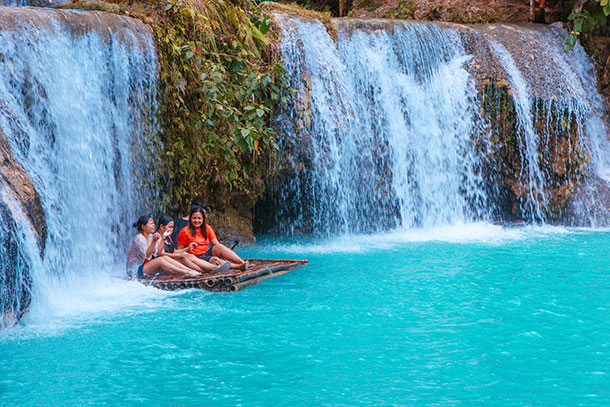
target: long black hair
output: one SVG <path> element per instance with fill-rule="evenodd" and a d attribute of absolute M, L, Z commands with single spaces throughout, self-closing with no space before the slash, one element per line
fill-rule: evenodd
<path fill-rule="evenodd" d="M 207 239 L 206 217 L 204 208 L 201 206 L 195 205 L 190 208 L 189 215 L 189 227 L 192 238 L 196 236 L 196 232 L 194 227 L 192 224 L 191 219 L 193 214 L 197 212 L 201 213 L 203 217 L 203 222 L 201 227 L 201 231 L 204 238 Z"/>
<path fill-rule="evenodd" d="M 139 217 L 137 221 L 133 224 L 133 227 L 137 229 L 140 234 L 142 231 L 142 227 L 148 223 L 148 220 L 152 218 L 152 214 L 147 214 Z"/>
<path fill-rule="evenodd" d="M 165 226 L 174 220 L 173 219 L 173 218 L 166 214 L 163 214 L 159 219 L 157 225 L 157 231 L 161 225 Z"/>

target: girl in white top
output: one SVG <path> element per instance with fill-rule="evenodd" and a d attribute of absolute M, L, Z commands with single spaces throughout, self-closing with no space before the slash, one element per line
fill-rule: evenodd
<path fill-rule="evenodd" d="M 153 258 L 157 244 L 161 236 L 159 233 L 155 233 L 155 224 L 151 215 L 142 215 L 133 226 L 140 232 L 134 237 L 128 250 L 127 263 L 127 270 L 129 278 L 142 278 L 145 276 L 153 276 L 161 271 L 165 273 L 182 277 L 188 277 L 193 278 L 200 277 L 201 273 L 182 264 L 168 256 Z"/>

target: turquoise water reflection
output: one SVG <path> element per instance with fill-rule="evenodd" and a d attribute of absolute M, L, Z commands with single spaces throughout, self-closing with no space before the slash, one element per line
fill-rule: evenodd
<path fill-rule="evenodd" d="M 326 241 L 262 241 L 257 247 L 240 250 L 241 255 L 253 257 L 309 258 L 309 265 L 236 294 L 214 294 L 196 291 L 160 293 L 124 282 L 130 297 L 121 308 L 65 316 L 53 310 L 36 312 L 20 327 L 0 336 L 0 404 L 53 405 L 80 404 L 103 405 L 369 405 L 608 405 L 610 401 L 610 311 L 610 267 L 608 263 L 609 231 L 496 230 L 471 239 L 453 231 L 430 236 L 420 233 L 356 237 Z M 53 330 L 45 326 L 45 318 L 52 320 Z"/>

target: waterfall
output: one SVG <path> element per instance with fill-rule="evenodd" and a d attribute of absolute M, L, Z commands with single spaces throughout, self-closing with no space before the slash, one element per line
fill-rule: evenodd
<path fill-rule="evenodd" d="M 523 211 L 532 221 L 548 221 L 549 213 L 557 202 L 550 202 L 550 198 L 560 190 L 575 190 L 571 202 L 561 223 L 597 226 L 609 224 L 607 198 L 609 165 L 608 156 L 610 146 L 607 135 L 607 128 L 602 119 L 604 105 L 595 85 L 595 73 L 592 63 L 578 43 L 572 51 L 566 52 L 564 43 L 567 33 L 559 24 L 550 26 L 529 25 L 522 27 L 503 25 L 482 26 L 477 29 L 490 45 L 505 71 L 512 88 L 519 124 L 517 131 L 522 140 L 521 155 L 528 192 L 527 197 L 521 202 Z M 569 158 L 563 162 L 556 160 L 561 153 Z M 534 120 L 543 121 L 536 129 L 532 125 Z M 575 157 L 581 164 L 573 162 Z"/>
<path fill-rule="evenodd" d="M 544 182 L 544 176 L 539 165 L 540 159 L 538 149 L 539 142 L 538 135 L 534 127 L 532 114 L 533 104 L 529 96 L 531 92 L 511 56 L 501 44 L 491 42 L 492 48 L 509 75 L 509 81 L 513 90 L 518 123 L 517 132 L 522 159 L 523 176 L 528 189 L 526 202 L 527 211 L 534 220 L 544 220 L 543 210 L 546 200 Z"/>
<path fill-rule="evenodd" d="M 125 249 L 129 242 L 135 212 L 150 202 L 142 202 L 143 186 L 151 183 L 146 171 L 152 146 L 148 145 L 147 136 L 155 132 L 156 53 L 150 29 L 133 19 L 106 14 L 69 11 L 30 10 L 26 8 L 5 8 L 0 11 L 2 26 L 0 33 L 0 133 L 5 136 L 13 156 L 32 182 L 40 199 L 46 222 L 46 239 L 37 240 L 22 211 L 4 193 L 0 206 L 3 220 L 11 225 L 14 233 L 2 236 L 4 246 L 17 253 L 19 269 L 11 278 L 28 289 L 24 274 L 31 273 L 34 304 L 41 306 L 56 280 L 119 273 L 124 267 Z M 0 298 L 4 304 L 9 302 L 5 292 Z M 2 251 L 2 262 L 8 259 Z"/>
<path fill-rule="evenodd" d="M 371 232 L 396 228 L 431 227 L 477 221 L 522 219 L 528 222 L 561 221 L 569 217 L 578 223 L 594 222 L 578 207 L 587 208 L 575 192 L 578 182 L 594 174 L 607 178 L 608 144 L 591 64 L 579 45 L 573 53 L 565 53 L 563 42 L 565 31 L 559 27 L 493 25 L 468 27 L 450 24 L 379 20 L 334 19 L 328 27 L 317 21 L 276 12 L 275 18 L 282 31 L 281 50 L 290 82 L 291 103 L 276 114 L 276 125 L 284 154 L 273 185 L 258 206 L 257 225 L 261 232 L 332 234 Z M 501 80 L 506 84 L 503 98 L 491 102 L 490 89 L 497 89 Z M 501 109 L 510 110 L 511 128 L 497 123 Z M 336 29 L 336 40 L 328 33 Z"/>
<path fill-rule="evenodd" d="M 339 22 L 337 47 L 320 22 L 289 20 L 281 24 L 284 28 L 282 51 L 297 99 L 309 104 L 301 107 L 297 104 L 288 114 L 297 127 L 287 131 L 288 137 L 305 138 L 306 150 L 295 153 L 294 158 L 306 165 L 307 171 L 301 171 L 283 200 L 304 205 L 278 215 L 279 220 L 287 213 L 290 227 L 343 233 L 375 231 L 398 226 L 425 226 L 455 222 L 466 218 L 474 220 L 484 215 L 485 200 L 476 158 L 471 147 L 469 136 L 475 123 L 474 83 L 464 68 L 470 58 L 462 49 L 458 34 L 432 25 L 419 24 L 395 26 L 392 30 L 359 30 Z M 304 125 L 299 115 L 308 115 Z M 292 211 L 297 213 L 296 219 L 289 215 Z"/>

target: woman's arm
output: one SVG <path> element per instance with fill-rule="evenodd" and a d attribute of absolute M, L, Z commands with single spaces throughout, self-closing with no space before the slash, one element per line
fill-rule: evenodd
<path fill-rule="evenodd" d="M 160 256 L 164 254 L 165 252 L 165 239 L 162 239 L 159 244 L 156 254 L 158 256 Z"/>
<path fill-rule="evenodd" d="M 173 253 L 179 254 L 183 253 L 188 252 L 194 249 L 194 248 L 198 245 L 194 242 L 187 247 L 182 246 L 184 245 L 176 245 L 178 246 L 174 251 Z"/>
<path fill-rule="evenodd" d="M 158 233 L 154 233 L 152 239 L 152 240 L 146 251 L 146 257 L 147 259 L 150 258 L 155 251 L 156 246 L 156 242 L 159 240 L 160 236 L 160 234 Z"/>

